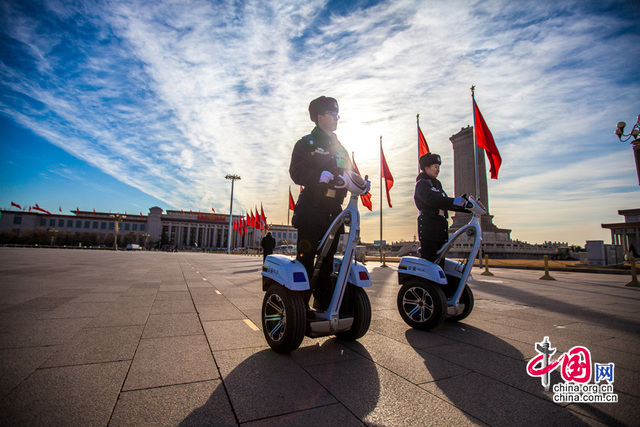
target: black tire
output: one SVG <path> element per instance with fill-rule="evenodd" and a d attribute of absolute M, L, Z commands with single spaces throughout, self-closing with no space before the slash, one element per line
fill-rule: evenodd
<path fill-rule="evenodd" d="M 371 321 L 372 314 L 370 301 L 366 292 L 363 288 L 348 284 L 347 287 L 340 312 L 342 314 L 353 316 L 354 320 L 353 324 L 350 330 L 343 332 L 337 333 L 336 336 L 339 340 L 346 341 L 353 341 L 358 339 L 365 335 L 369 328 Z"/>
<path fill-rule="evenodd" d="M 436 328 L 444 322 L 446 316 L 447 306 L 447 300 L 443 291 L 439 286 L 417 279 L 412 279 L 403 285 L 398 293 L 397 302 L 398 309 L 401 316 L 406 323 L 413 328 L 420 330 L 431 330 Z"/>
<path fill-rule="evenodd" d="M 465 307 L 460 315 L 452 317 L 446 319 L 447 322 L 456 322 L 464 319 L 469 316 L 469 315 L 473 309 L 474 305 L 474 297 L 472 292 L 469 286 L 465 284 L 465 288 L 464 288 L 460 298 L 460 303 L 465 305 Z"/>
<path fill-rule="evenodd" d="M 263 300 L 262 311 L 262 315 L 263 333 L 270 347 L 275 351 L 281 353 L 289 353 L 298 348 L 304 338 L 306 326 L 306 305 L 303 299 L 302 292 L 292 291 L 279 284 L 273 284 L 268 289 Z"/>

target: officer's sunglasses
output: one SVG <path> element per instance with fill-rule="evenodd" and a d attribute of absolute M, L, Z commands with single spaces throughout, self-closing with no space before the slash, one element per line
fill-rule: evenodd
<path fill-rule="evenodd" d="M 331 114 L 336 120 L 340 119 L 340 115 L 336 112 L 330 111 L 328 111 L 324 113 L 324 115 Z"/>

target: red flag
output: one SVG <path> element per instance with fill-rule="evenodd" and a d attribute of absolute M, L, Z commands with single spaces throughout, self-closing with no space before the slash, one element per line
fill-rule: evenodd
<path fill-rule="evenodd" d="M 215 212 L 215 210 L 212 206 L 212 210 L 214 214 Z"/>
<path fill-rule="evenodd" d="M 394 180 L 389 169 L 382 147 L 382 143 L 380 143 L 381 155 L 381 175 L 384 181 L 389 207 L 391 208 L 392 206 L 390 202 L 390 197 L 389 192 L 392 187 L 394 183 Z"/>
<path fill-rule="evenodd" d="M 262 204 L 261 202 L 261 230 L 264 230 L 266 226 L 267 221 L 266 220 L 266 216 L 265 216 Z"/>
<path fill-rule="evenodd" d="M 295 203 L 291 193 L 290 187 L 289 189 L 289 210 L 292 210 L 292 212 L 295 208 Z"/>
<path fill-rule="evenodd" d="M 143 217 L 143 215 L 141 211 L 140 213 L 140 217 Z"/>
<path fill-rule="evenodd" d="M 59 211 L 62 212 L 61 206 L 59 206 Z"/>
<path fill-rule="evenodd" d="M 181 213 L 184 214 L 184 210 L 182 209 L 181 208 Z"/>
<path fill-rule="evenodd" d="M 474 113 L 474 122 L 476 133 L 476 141 L 477 145 L 485 150 L 490 164 L 490 173 L 492 179 L 498 179 L 498 173 L 502 160 L 492 135 L 476 103 L 474 97 L 473 101 Z"/>
<path fill-rule="evenodd" d="M 419 124 L 417 125 L 418 135 L 419 157 L 420 158 L 421 156 L 430 152 L 427 142 L 420 128 Z"/>
<path fill-rule="evenodd" d="M 363 204 L 366 207 L 372 212 L 372 208 L 371 193 L 368 193 L 360 196 Z M 353 156 L 352 161 L 355 172 L 359 175 L 360 175 L 359 169 L 358 168 L 355 162 L 355 158 Z"/>
<path fill-rule="evenodd" d="M 81 213 L 80 212 L 79 208 L 77 206 L 76 213 L 77 214 Z"/>
<path fill-rule="evenodd" d="M 48 211 L 42 208 L 41 209 L 37 203 L 36 204 L 36 205 L 33 209 L 40 211 L 47 214 L 51 215 L 51 212 Z"/>
<path fill-rule="evenodd" d="M 18 208 L 18 209 L 22 209 L 22 207 L 18 204 L 17 204 L 12 201 L 11 202 L 11 206 Z"/>

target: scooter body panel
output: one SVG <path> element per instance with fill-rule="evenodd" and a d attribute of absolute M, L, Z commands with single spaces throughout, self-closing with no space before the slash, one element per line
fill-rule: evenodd
<path fill-rule="evenodd" d="M 444 271 L 446 276 L 451 276 L 460 279 L 464 272 L 465 264 L 451 259 L 446 258 L 445 261 Z M 467 280 L 474 280 L 470 273 Z"/>
<path fill-rule="evenodd" d="M 398 268 L 398 271 L 400 282 L 404 282 L 406 275 L 418 277 L 443 286 L 447 284 L 446 274 L 439 265 L 419 257 L 407 256 L 401 258 Z"/>
<path fill-rule="evenodd" d="M 348 283 L 352 284 L 359 287 L 371 287 L 372 285 L 371 279 L 367 269 L 363 264 L 354 261 L 349 272 Z M 343 258 L 342 256 L 334 256 L 334 273 L 337 274 L 339 273 Z"/>
<path fill-rule="evenodd" d="M 310 289 L 309 280 L 305 268 L 299 261 L 292 257 L 280 254 L 273 254 L 267 256 L 262 267 L 262 273 L 263 278 L 270 279 L 291 290 L 296 291 L 304 291 Z"/>

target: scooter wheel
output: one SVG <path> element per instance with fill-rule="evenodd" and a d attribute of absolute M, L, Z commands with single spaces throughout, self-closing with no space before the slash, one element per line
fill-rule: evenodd
<path fill-rule="evenodd" d="M 365 335 L 370 325 L 372 313 L 371 312 L 371 304 L 366 292 L 363 288 L 348 284 L 343 301 L 343 306 L 339 313 L 353 316 L 354 320 L 353 324 L 350 330 L 336 334 L 337 339 L 344 341 L 353 341 L 358 339 Z"/>
<path fill-rule="evenodd" d="M 466 305 L 463 311 L 460 315 L 452 317 L 446 319 L 447 322 L 456 322 L 464 319 L 469 316 L 469 315 L 473 309 L 474 305 L 474 297 L 472 292 L 469 286 L 465 284 L 465 288 L 464 288 L 460 298 L 460 303 Z"/>
<path fill-rule="evenodd" d="M 419 280 L 410 280 L 401 287 L 397 299 L 397 305 L 401 316 L 406 323 L 413 328 L 420 330 L 431 330 L 441 325 L 445 321 L 447 306 L 447 299 L 442 289 L 438 286 Z"/>
<path fill-rule="evenodd" d="M 306 326 L 306 305 L 302 296 L 302 292 L 296 291 L 292 291 L 278 284 L 273 284 L 268 289 L 263 300 L 262 311 L 262 316 L 263 332 L 267 342 L 274 351 L 281 353 L 289 353 L 299 347 L 304 337 Z"/>

